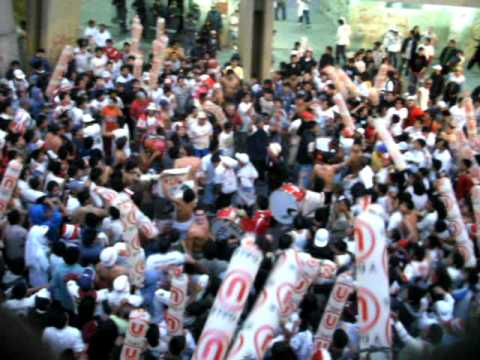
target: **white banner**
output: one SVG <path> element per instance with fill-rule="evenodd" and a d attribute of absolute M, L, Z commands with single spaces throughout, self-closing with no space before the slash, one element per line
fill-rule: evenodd
<path fill-rule="evenodd" d="M 231 259 L 222 284 L 216 296 L 215 301 L 210 311 L 209 316 L 205 324 L 195 352 L 193 356 L 193 360 L 208 360 L 223 359 L 233 338 L 240 316 L 243 311 L 256 275 L 260 266 L 263 256 L 262 252 L 258 249 L 256 245 L 243 245 L 236 249 Z"/>
<path fill-rule="evenodd" d="M 354 289 L 352 276 L 349 271 L 338 276 L 329 298 L 329 299 L 314 339 L 314 349 L 313 353 L 315 353 L 321 349 L 328 349 L 334 332 L 340 319 L 347 300 Z"/>
<path fill-rule="evenodd" d="M 465 259 L 465 265 L 470 268 L 476 266 L 476 260 L 473 247 L 473 244 L 470 238 L 462 216 L 449 178 L 445 177 L 437 180 L 436 187 L 440 197 L 446 208 L 447 215 L 446 220 L 453 237 L 456 239 L 456 247 L 461 252 Z"/>
<path fill-rule="evenodd" d="M 187 292 L 188 284 L 188 276 L 184 273 L 182 267 L 172 267 L 169 272 L 171 282 L 170 295 L 170 301 L 166 315 L 167 331 L 170 336 L 181 335 L 183 334 L 183 323 L 185 310 L 188 298 Z"/>
<path fill-rule="evenodd" d="M 11 160 L 8 164 L 7 168 L 0 184 L 0 215 L 4 214 L 9 203 L 16 186 L 18 179 L 23 168 L 23 164 L 17 160 Z"/>
<path fill-rule="evenodd" d="M 312 274 L 320 272 L 319 261 L 312 258 L 307 254 L 298 252 L 292 248 L 281 253 L 270 275 L 262 292 L 259 296 L 252 310 L 243 324 L 229 353 L 227 359 L 232 360 L 248 358 L 263 359 L 266 352 L 269 348 L 274 337 L 278 333 L 281 321 L 286 319 L 297 309 L 302 297 L 313 279 Z"/>
<path fill-rule="evenodd" d="M 377 205 L 369 205 L 366 210 L 361 213 L 355 218 L 354 231 L 356 243 L 356 275 L 357 285 L 358 319 L 361 351 L 373 348 L 390 348 L 392 341 L 390 319 L 390 303 L 388 273 L 388 257 L 386 245 L 385 226 L 383 215 L 383 209 Z M 389 359 L 387 352 L 376 352 L 370 355 L 372 359 Z"/>
<path fill-rule="evenodd" d="M 141 309 L 137 309 L 139 310 L 134 310 L 130 313 L 128 327 L 121 354 L 120 359 L 123 360 L 139 360 L 141 355 L 146 347 L 146 341 L 145 337 L 149 327 L 150 317 L 149 313 Z"/>

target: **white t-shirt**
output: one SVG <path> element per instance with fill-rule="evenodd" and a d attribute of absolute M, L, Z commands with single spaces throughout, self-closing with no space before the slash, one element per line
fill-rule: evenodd
<path fill-rule="evenodd" d="M 96 26 L 92 27 L 89 27 L 87 26 L 84 31 L 84 37 L 88 39 L 93 38 L 95 39 L 98 32 L 98 30 Z"/>
<path fill-rule="evenodd" d="M 111 39 L 113 38 L 108 30 L 102 31 L 104 32 L 97 31 L 95 35 L 95 42 L 98 47 L 105 47 L 106 45 L 106 40 Z"/>
<path fill-rule="evenodd" d="M 339 26 L 337 30 L 337 40 L 336 44 L 338 45 L 342 45 L 349 46 L 350 44 L 351 27 L 347 24 L 344 24 L 340 26 Z"/>
<path fill-rule="evenodd" d="M 47 344 L 50 348 L 56 355 L 60 355 L 64 351 L 68 349 L 72 350 L 76 353 L 82 353 L 85 349 L 85 345 L 82 339 L 81 332 L 77 329 L 71 326 L 67 326 L 62 329 L 58 329 L 54 327 L 47 327 L 44 331 L 42 337 L 42 341 Z"/>
<path fill-rule="evenodd" d="M 97 56 L 93 57 L 90 61 L 90 68 L 93 72 L 95 76 L 101 76 L 103 72 L 108 61 L 108 58 L 104 55 L 98 57 Z"/>
<path fill-rule="evenodd" d="M 227 133 L 223 131 L 219 134 L 219 148 L 222 152 L 222 155 L 232 157 L 234 152 L 234 141 L 233 132 Z"/>
<path fill-rule="evenodd" d="M 210 144 L 210 137 L 213 133 L 213 128 L 210 122 L 206 121 L 204 125 L 199 125 L 198 120 L 191 122 L 189 129 L 189 135 L 191 139 L 192 144 L 194 148 L 199 150 L 208 148 Z"/>

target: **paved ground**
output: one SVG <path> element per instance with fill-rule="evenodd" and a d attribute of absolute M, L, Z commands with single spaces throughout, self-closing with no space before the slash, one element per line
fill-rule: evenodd
<path fill-rule="evenodd" d="M 287 10 L 287 21 L 276 21 L 274 25 L 276 32 L 273 49 L 273 56 L 276 67 L 282 61 L 288 60 L 289 55 L 295 41 L 300 41 L 303 36 L 307 37 L 309 45 L 315 50 L 315 56 L 319 57 L 327 45 L 334 45 L 336 29 L 336 25 L 329 16 L 325 13 L 325 9 L 318 6 L 312 6 L 311 15 L 311 19 L 312 25 L 308 28 L 304 25 L 298 23 L 296 6 L 294 1 L 289 1 L 289 6 Z M 113 37 L 120 43 L 129 39 L 129 34 L 120 34 L 118 26 L 111 21 L 114 14 L 114 9 L 110 1 L 87 0 L 83 0 L 84 5 L 82 9 L 81 20 L 83 26 L 85 26 L 88 20 L 92 18 L 97 20 L 97 22 L 108 24 Z M 466 88 L 469 91 L 480 84 L 480 68 L 475 70 L 466 72 L 467 81 Z M 224 62 L 228 60 L 233 53 L 233 49 L 225 49 L 219 55 L 221 61 Z M 146 51 L 150 48 L 150 40 L 144 42 L 143 46 Z M 128 17 L 130 20 L 134 13 L 130 11 Z M 129 6 L 134 0 L 126 0 Z"/>

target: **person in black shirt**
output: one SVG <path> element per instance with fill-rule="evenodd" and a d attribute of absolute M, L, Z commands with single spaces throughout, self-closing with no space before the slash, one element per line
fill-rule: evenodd
<path fill-rule="evenodd" d="M 314 59 L 313 54 L 313 50 L 311 49 L 307 49 L 304 56 L 302 57 L 300 61 L 300 65 L 302 70 L 302 72 L 309 73 L 310 73 L 313 68 L 317 65 L 317 63 Z"/>
<path fill-rule="evenodd" d="M 419 47 L 417 52 L 411 60 L 410 65 L 410 81 L 409 90 L 410 94 L 415 94 L 417 85 L 419 81 L 423 76 L 428 66 L 428 60 L 425 55 L 424 47 Z"/>
<path fill-rule="evenodd" d="M 456 41 L 453 39 L 451 39 L 441 53 L 439 59 L 442 66 L 442 72 L 444 75 L 450 72 L 451 67 L 453 62 L 455 62 L 455 58 L 457 57 L 458 50 L 456 46 Z"/>
<path fill-rule="evenodd" d="M 335 60 L 333 56 L 333 49 L 331 46 L 327 46 L 324 53 L 322 55 L 320 59 L 319 65 L 320 69 L 322 69 L 327 66 L 331 65 L 332 67 L 334 64 Z"/>
<path fill-rule="evenodd" d="M 303 122 L 298 131 L 298 132 L 301 137 L 298 151 L 297 156 L 297 162 L 299 166 L 298 178 L 298 184 L 306 188 L 310 185 L 313 167 L 316 135 L 316 127 L 317 123 L 314 121 Z"/>
<path fill-rule="evenodd" d="M 430 77 L 431 81 L 432 81 L 432 85 L 430 89 L 430 98 L 434 103 L 438 97 L 442 94 L 445 86 L 445 81 L 444 76 L 442 73 L 442 66 L 440 65 L 436 65 L 434 66 L 433 67 L 433 71 Z"/>
<path fill-rule="evenodd" d="M 476 50 L 472 57 L 468 63 L 467 68 L 469 71 L 476 63 L 480 69 L 480 40 L 476 40 L 478 41 L 477 47 L 476 45 Z"/>
<path fill-rule="evenodd" d="M 290 58 L 290 63 L 286 65 L 285 74 L 286 77 L 291 77 L 289 76 L 295 75 L 300 76 L 302 72 L 302 68 L 300 63 L 299 62 L 298 55 L 294 54 L 292 54 Z"/>

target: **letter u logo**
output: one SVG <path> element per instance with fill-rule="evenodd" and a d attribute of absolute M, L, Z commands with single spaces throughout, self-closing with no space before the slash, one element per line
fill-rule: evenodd
<path fill-rule="evenodd" d="M 130 333 L 134 336 L 139 337 L 137 336 L 142 336 L 146 325 L 137 323 L 132 323 L 130 327 Z"/>

